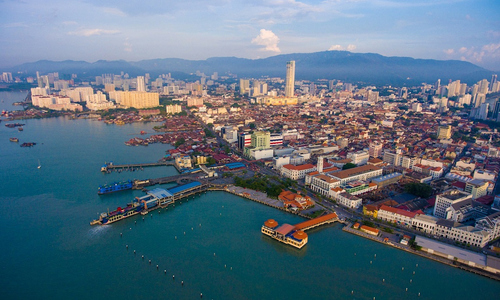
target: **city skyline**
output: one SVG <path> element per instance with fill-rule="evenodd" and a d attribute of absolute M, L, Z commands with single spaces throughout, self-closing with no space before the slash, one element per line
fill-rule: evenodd
<path fill-rule="evenodd" d="M 500 21 L 496 19 L 500 4 L 495 1 L 404 1 L 300 1 L 290 0 L 260 1 L 249 4 L 242 1 L 213 1 L 209 4 L 198 0 L 191 0 L 182 3 L 153 1 L 105 1 L 66 1 L 55 0 L 42 3 L 31 1 L 18 2 L 8 1 L 0 3 L 0 10 L 4 12 L 0 25 L 2 62 L 0 68 L 41 60 L 83 60 L 92 62 L 98 60 L 137 60 L 161 58 L 205 59 L 210 57 L 233 56 L 252 59 L 290 53 L 308 53 L 327 50 L 344 50 L 362 53 L 377 53 L 387 56 L 403 56 L 444 60 L 453 59 L 468 61 L 493 71 L 500 71 Z"/>

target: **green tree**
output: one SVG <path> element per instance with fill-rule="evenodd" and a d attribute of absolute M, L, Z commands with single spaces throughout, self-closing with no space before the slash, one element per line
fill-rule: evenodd
<path fill-rule="evenodd" d="M 357 165 L 353 163 L 346 163 L 342 168 L 342 170 L 345 170 L 357 167 Z"/>
<path fill-rule="evenodd" d="M 431 186 L 427 184 L 423 183 L 419 183 L 413 182 L 405 185 L 405 188 L 404 186 L 406 192 L 422 198 L 427 198 L 431 196 L 433 191 Z"/>
<path fill-rule="evenodd" d="M 180 138 L 176 141 L 174 145 L 175 147 L 179 147 L 181 145 L 185 143 L 185 139 L 181 137 L 182 138 Z"/>

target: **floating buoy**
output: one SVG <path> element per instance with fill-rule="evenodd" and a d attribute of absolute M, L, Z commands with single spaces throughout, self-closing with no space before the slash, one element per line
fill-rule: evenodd
<path fill-rule="evenodd" d="M 127 251 L 128 249 L 128 245 L 126 245 Z"/>
<path fill-rule="evenodd" d="M 200 292 L 200 298 L 204 297 L 203 296 L 202 292 L 201 294 Z"/>
<path fill-rule="evenodd" d="M 149 260 L 149 264 L 151 264 L 151 260 Z"/>
<path fill-rule="evenodd" d="M 184 231 L 184 236 L 186 234 Z"/>
<path fill-rule="evenodd" d="M 120 234 L 121 238 L 123 235 L 121 232 Z"/>
<path fill-rule="evenodd" d="M 404 270 L 404 267 L 402 267 L 402 270 Z"/>
<path fill-rule="evenodd" d="M 408 288 L 406 288 L 406 291 L 408 291 Z"/>
<path fill-rule="evenodd" d="M 144 255 L 142 255 L 142 259 L 144 260 Z"/>
<path fill-rule="evenodd" d="M 177 239 L 177 236 L 175 236 L 175 239 Z"/>
<path fill-rule="evenodd" d="M 356 256 L 356 253 L 353 254 Z"/>
<path fill-rule="evenodd" d="M 135 253 L 133 254 L 136 254 L 136 250 L 132 251 Z"/>
<path fill-rule="evenodd" d="M 193 226 L 192 229 L 193 230 L 194 230 Z"/>
<path fill-rule="evenodd" d="M 142 220 L 144 221 L 145 219 L 143 216 Z"/>
<path fill-rule="evenodd" d="M 175 275 L 173 275 L 173 280 L 175 280 Z"/>
<path fill-rule="evenodd" d="M 221 217 L 221 212 L 220 215 Z"/>
<path fill-rule="evenodd" d="M 416 264 L 416 267 L 418 267 L 418 264 Z"/>
<path fill-rule="evenodd" d="M 229 269 L 232 270 L 232 267 Z"/>
<path fill-rule="evenodd" d="M 412 283 L 412 279 L 410 279 L 410 283 Z"/>
<path fill-rule="evenodd" d="M 370 264 L 372 264 L 372 261 L 370 261 Z"/>
<path fill-rule="evenodd" d="M 216 256 L 215 252 L 214 255 L 215 256 Z"/>
<path fill-rule="evenodd" d="M 355 292 L 352 290 L 351 293 L 352 294 Z"/>
<path fill-rule="evenodd" d="M 226 268 L 227 267 L 225 263 L 224 267 Z"/>
<path fill-rule="evenodd" d="M 137 224 L 137 221 L 135 221 L 135 224 Z"/>
<path fill-rule="evenodd" d="M 159 265 L 156 265 L 157 271 L 159 269 Z"/>
<path fill-rule="evenodd" d="M 385 279 L 383 279 L 383 282 L 385 282 Z"/>
<path fill-rule="evenodd" d="M 374 254 L 374 257 L 376 257 L 376 254 Z"/>
<path fill-rule="evenodd" d="M 201 228 L 201 223 L 199 225 Z"/>
<path fill-rule="evenodd" d="M 130 231 L 132 228 L 129 228 Z"/>
<path fill-rule="evenodd" d="M 166 275 L 166 270 L 164 270 L 164 274 Z"/>
<path fill-rule="evenodd" d="M 413 276 L 415 273 L 415 271 L 413 271 Z"/>
<path fill-rule="evenodd" d="M 420 292 L 419 291 L 418 296 L 420 296 Z"/>
<path fill-rule="evenodd" d="M 182 287 L 184 283 L 182 280 L 181 283 Z"/>

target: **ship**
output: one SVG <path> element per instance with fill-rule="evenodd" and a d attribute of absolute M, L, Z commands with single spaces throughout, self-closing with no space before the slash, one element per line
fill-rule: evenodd
<path fill-rule="evenodd" d="M 136 197 L 133 202 L 128 204 L 125 208 L 118 207 L 115 211 L 105 213 L 101 213 L 99 219 L 91 221 L 89 225 L 106 225 L 140 213 L 144 215 L 148 213 L 151 210 L 158 209 L 161 205 L 165 206 L 172 203 L 172 194 L 166 190 L 158 188 L 151 191 L 148 191 L 146 196 L 140 197 Z"/>
<path fill-rule="evenodd" d="M 26 124 L 16 123 L 8 123 L 10 124 L 5 124 L 6 127 L 11 128 L 20 127 L 25 125 Z"/>
<path fill-rule="evenodd" d="M 19 142 L 19 139 L 14 137 L 8 139 L 12 142 Z"/>
<path fill-rule="evenodd" d="M 137 214 L 141 212 L 144 208 L 143 204 L 136 200 L 134 202 L 130 203 L 124 208 L 119 207 L 115 210 L 111 212 L 105 213 L 101 213 L 100 218 L 89 223 L 92 225 L 106 225 Z"/>
<path fill-rule="evenodd" d="M 98 190 L 98 194 L 100 195 L 109 193 L 118 192 L 119 191 L 132 189 L 134 183 L 130 180 L 126 180 L 128 181 L 120 182 L 116 182 L 108 185 L 108 184 L 101 186 L 99 186 Z"/>

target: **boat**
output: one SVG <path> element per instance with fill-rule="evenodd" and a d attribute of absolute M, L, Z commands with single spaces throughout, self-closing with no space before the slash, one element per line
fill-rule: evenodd
<path fill-rule="evenodd" d="M 10 124 L 5 124 L 6 127 L 11 128 L 20 127 L 25 125 L 26 124 L 16 123 L 8 123 Z"/>
<path fill-rule="evenodd" d="M 18 131 L 23 131 L 23 127 L 18 127 Z"/>
<path fill-rule="evenodd" d="M 116 192 L 124 190 L 128 190 L 133 188 L 133 182 L 130 180 L 127 181 L 119 182 L 115 182 L 108 185 L 108 184 L 101 186 L 99 186 L 98 191 L 98 195 Z"/>
<path fill-rule="evenodd" d="M 41 168 L 41 164 L 39 159 L 38 162 L 38 167 L 36 168 L 40 169 Z"/>
<path fill-rule="evenodd" d="M 8 139 L 12 142 L 19 142 L 19 139 L 14 137 Z"/>
<path fill-rule="evenodd" d="M 37 144 L 33 142 L 29 142 L 27 143 L 23 143 L 19 146 L 24 147 L 32 147 Z"/>
<path fill-rule="evenodd" d="M 106 213 L 102 213 L 98 219 L 90 222 L 91 225 L 105 225 L 110 224 L 123 219 L 137 214 L 142 211 L 144 206 L 138 201 L 135 201 L 127 205 L 125 208 L 118 207 L 115 211 Z"/>

